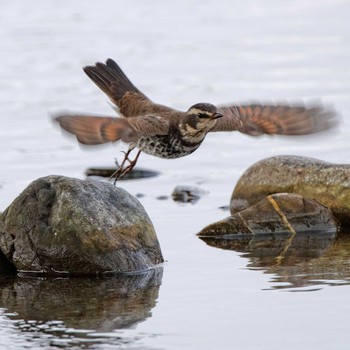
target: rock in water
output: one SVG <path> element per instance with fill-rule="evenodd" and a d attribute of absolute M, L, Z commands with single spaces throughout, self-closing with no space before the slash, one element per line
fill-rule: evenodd
<path fill-rule="evenodd" d="M 162 255 L 157 237 L 153 226 L 146 212 L 137 199 L 124 190 L 109 183 L 91 180 L 82 180 L 58 176 L 48 176 L 32 182 L 14 201 L 5 211 L 0 218 L 0 248 L 17 269 L 23 271 L 54 273 L 61 272 L 67 272 L 71 274 L 97 274 L 109 272 L 119 272 L 136 271 L 148 269 L 163 261 Z"/>
<path fill-rule="evenodd" d="M 334 164 L 311 158 L 295 156 L 276 156 L 259 161 L 246 170 L 239 180 L 235 188 L 231 198 L 230 208 L 232 214 L 239 212 L 257 203 L 262 199 L 270 194 L 287 192 L 298 194 L 306 198 L 315 200 L 328 207 L 340 222 L 345 226 L 350 225 L 350 165 L 342 165 Z"/>
<path fill-rule="evenodd" d="M 234 238 L 241 234 L 248 235 L 271 234 L 276 234 L 287 233 L 295 235 L 296 233 L 309 232 L 319 233 L 324 232 L 336 232 L 337 228 L 337 222 L 328 208 L 313 200 L 306 199 L 299 195 L 287 193 L 282 193 L 267 196 L 256 204 L 225 219 L 207 226 L 197 235 L 201 237 L 220 236 L 226 239 L 230 238 Z"/>
<path fill-rule="evenodd" d="M 176 186 L 172 193 L 172 197 L 174 201 L 184 203 L 190 203 L 194 204 L 204 195 L 208 193 L 200 188 L 192 186 L 185 186 L 179 185 L 177 186 Z"/>

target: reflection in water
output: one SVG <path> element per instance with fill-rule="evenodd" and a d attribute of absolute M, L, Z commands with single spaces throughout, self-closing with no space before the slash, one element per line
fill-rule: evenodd
<path fill-rule="evenodd" d="M 120 180 L 124 181 L 125 180 L 129 180 L 133 179 L 134 180 L 153 177 L 158 176 L 160 173 L 156 171 L 152 170 L 138 168 L 134 168 L 134 169 L 125 175 L 120 179 L 118 179 L 118 181 Z M 116 171 L 118 167 L 117 163 L 116 166 L 112 168 L 106 168 L 96 167 L 87 169 L 85 173 L 87 177 L 95 177 L 98 179 L 104 178 L 108 178 L 108 179 L 112 177 Z"/>
<path fill-rule="evenodd" d="M 343 233 L 337 235 L 333 233 L 312 234 L 302 233 L 294 236 L 288 235 L 267 235 L 245 236 L 241 235 L 234 239 L 226 240 L 218 238 L 214 238 L 202 237 L 201 239 L 211 246 L 223 249 L 232 250 L 244 253 L 242 256 L 249 259 L 248 268 L 265 270 L 269 274 L 274 274 L 272 281 L 275 289 L 309 287 L 305 290 L 316 290 L 321 288 L 321 285 L 339 285 L 350 284 L 350 235 Z"/>
<path fill-rule="evenodd" d="M 125 343 L 125 336 L 122 340 L 114 330 L 129 328 L 151 316 L 151 310 L 155 307 L 162 278 L 163 268 L 157 268 L 141 274 L 127 275 L 120 275 L 107 278 L 48 278 L 26 277 L 0 277 L 0 294 L 1 306 L 15 315 L 7 314 L 14 320 L 15 328 L 31 333 L 33 338 L 40 338 L 40 342 L 49 335 L 54 338 L 50 339 L 50 345 L 65 343 L 70 340 L 69 345 L 77 342 L 76 334 L 79 334 L 79 344 L 84 343 L 89 337 L 89 345 L 93 342 L 98 343 L 98 338 L 103 337 L 104 344 L 108 343 L 105 337 L 110 337 L 113 343 Z"/>

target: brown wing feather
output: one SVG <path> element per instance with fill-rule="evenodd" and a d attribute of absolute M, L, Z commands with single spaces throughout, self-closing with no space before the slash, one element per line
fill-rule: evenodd
<path fill-rule="evenodd" d="M 77 115 L 59 115 L 54 120 L 58 122 L 62 129 L 76 136 L 77 140 L 84 145 L 97 145 L 120 140 L 127 142 L 135 141 L 139 137 L 137 132 L 130 125 L 127 120 L 122 118 L 100 117 Z"/>
<path fill-rule="evenodd" d="M 102 144 L 110 142 L 115 142 L 119 140 L 126 142 L 132 142 L 136 141 L 143 136 L 147 136 L 164 135 L 168 133 L 169 127 L 169 122 L 166 120 L 157 116 L 131 117 L 127 119 L 121 118 L 103 117 L 99 117 L 80 115 L 75 115 L 63 114 L 53 118 L 64 130 L 76 136 L 77 140 L 81 143 L 87 145 L 93 145 Z"/>
<path fill-rule="evenodd" d="M 129 123 L 136 132 L 141 136 L 149 136 L 164 135 L 168 134 L 169 130 L 170 124 L 169 120 L 164 118 L 157 115 L 147 115 L 149 116 L 135 117 L 131 117 L 127 119 Z"/>
<path fill-rule="evenodd" d="M 304 106 L 274 105 L 259 105 L 254 104 L 250 105 L 223 107 L 218 108 L 218 111 L 224 115 L 222 118 L 218 119 L 216 125 L 211 131 L 239 131 L 254 136 L 265 134 L 274 135 L 274 134 L 285 135 L 302 135 L 315 133 L 329 129 L 335 126 L 338 122 L 336 113 L 332 110 L 323 108 L 319 106 L 308 108 Z"/>

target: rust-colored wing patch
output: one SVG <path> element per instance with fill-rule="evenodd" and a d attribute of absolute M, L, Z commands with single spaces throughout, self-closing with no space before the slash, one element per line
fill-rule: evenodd
<path fill-rule="evenodd" d="M 58 122 L 62 129 L 76 136 L 77 140 L 82 144 L 87 145 L 96 145 L 121 140 L 128 143 L 137 141 L 141 137 L 160 135 L 166 135 L 169 131 L 169 121 L 158 116 L 149 116 L 124 118 L 102 117 L 72 114 L 60 114 L 53 119 Z"/>
<path fill-rule="evenodd" d="M 62 129 L 76 136 L 77 140 L 82 144 L 87 145 L 97 145 L 120 140 L 127 142 L 135 141 L 138 137 L 138 134 L 130 125 L 125 118 L 98 117 L 81 115 L 74 115 L 62 114 L 53 119 L 58 122 Z"/>
<path fill-rule="evenodd" d="M 338 118 L 335 112 L 330 109 L 325 109 L 321 106 L 317 106 L 308 108 L 304 106 L 274 105 L 263 105 L 254 104 L 249 105 L 221 107 L 217 110 L 224 115 L 222 118 L 218 119 L 215 127 L 210 131 L 239 131 L 254 136 L 265 134 L 274 135 L 274 134 L 283 135 L 302 135 L 316 133 L 332 128 L 338 124 Z"/>

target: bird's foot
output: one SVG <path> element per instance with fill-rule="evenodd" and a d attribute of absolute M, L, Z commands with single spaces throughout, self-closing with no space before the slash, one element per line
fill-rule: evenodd
<path fill-rule="evenodd" d="M 122 162 L 118 167 L 116 171 L 111 175 L 110 179 L 114 178 L 114 185 L 116 185 L 117 181 L 123 177 L 127 174 L 132 171 L 136 164 L 141 151 L 139 150 L 134 160 L 130 160 L 129 157 L 130 152 L 131 154 L 131 150 L 126 151 L 128 152 L 123 152 L 124 154 L 124 158 Z M 124 166 L 127 161 L 130 165 Z"/>

